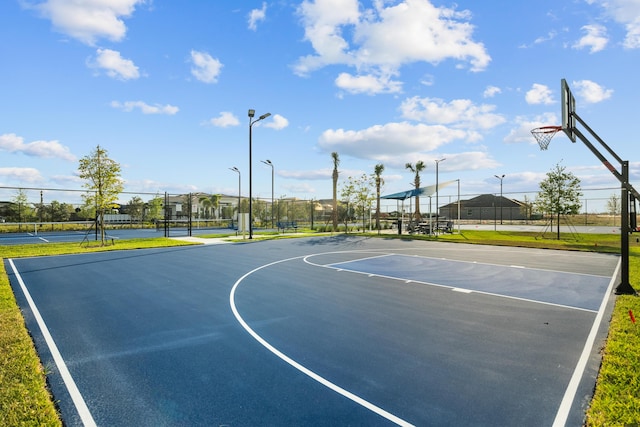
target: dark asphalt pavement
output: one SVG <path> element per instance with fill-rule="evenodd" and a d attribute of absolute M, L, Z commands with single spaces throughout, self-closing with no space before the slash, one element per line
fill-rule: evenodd
<path fill-rule="evenodd" d="M 615 256 L 510 248 L 476 247 L 435 242 L 414 242 L 341 236 L 24 259 L 12 260 L 59 351 L 96 425 L 225 425 L 232 426 L 279 425 L 390 425 L 394 424 L 371 408 L 379 408 L 403 423 L 419 425 L 536 426 L 552 424 L 595 319 L 618 260 Z M 15 274 L 7 264 L 11 283 L 47 370 L 53 392 L 68 426 L 83 424 Z M 568 418 L 568 426 L 584 417 L 584 399 L 593 389 L 597 353 L 595 349 Z M 249 328 L 273 348 L 309 371 L 303 373 L 253 338 L 233 314 L 232 305 Z M 361 399 L 356 402 L 308 376 L 309 372 Z"/>

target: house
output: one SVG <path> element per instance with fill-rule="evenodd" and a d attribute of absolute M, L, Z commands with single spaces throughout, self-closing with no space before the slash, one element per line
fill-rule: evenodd
<path fill-rule="evenodd" d="M 229 218 L 233 216 L 233 211 L 237 210 L 238 200 L 238 196 L 220 195 L 218 202 L 218 206 L 215 211 L 207 201 L 211 199 L 212 195 L 204 193 L 189 193 L 191 194 L 171 195 L 167 195 L 163 200 L 163 205 L 167 218 L 178 219 L 187 219 L 191 213 L 192 218 L 217 218 L 224 217 Z M 189 210 L 189 195 L 191 198 L 191 210 Z"/>
<path fill-rule="evenodd" d="M 460 200 L 460 220 L 466 220 L 489 221 L 500 220 L 509 221 L 529 219 L 530 213 L 527 216 L 527 209 L 525 204 L 517 200 L 491 194 L 485 194 L 466 200 Z M 439 215 L 446 218 L 457 219 L 458 215 L 458 201 L 439 207 Z"/>

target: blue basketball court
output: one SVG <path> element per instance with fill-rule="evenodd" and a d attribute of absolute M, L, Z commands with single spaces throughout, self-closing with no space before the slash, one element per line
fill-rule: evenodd
<path fill-rule="evenodd" d="M 67 425 L 470 425 L 581 425 L 599 366 L 598 350 L 604 340 L 619 257 L 598 254 L 336 236 L 328 238 L 312 238 L 7 260 L 9 278 L 48 373 L 52 391 Z"/>

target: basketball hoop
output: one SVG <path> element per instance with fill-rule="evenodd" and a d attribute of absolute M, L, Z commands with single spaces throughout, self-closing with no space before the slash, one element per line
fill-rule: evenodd
<path fill-rule="evenodd" d="M 555 135 L 558 131 L 562 130 L 562 126 L 543 126 L 534 129 L 530 131 L 537 141 L 539 145 L 541 150 L 547 150 L 551 140 Z"/>

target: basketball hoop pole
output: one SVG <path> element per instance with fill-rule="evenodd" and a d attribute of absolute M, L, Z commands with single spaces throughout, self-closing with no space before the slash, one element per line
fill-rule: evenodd
<path fill-rule="evenodd" d="M 621 282 L 616 288 L 615 293 L 619 295 L 623 294 L 628 295 L 638 295 L 630 283 L 629 276 L 629 233 L 631 232 L 629 224 L 630 218 L 629 214 L 630 192 L 637 199 L 640 195 L 629 182 L 629 162 L 621 159 L 574 111 L 570 111 L 569 115 L 583 126 L 615 159 L 620 165 L 620 171 L 618 171 L 596 147 L 574 126 L 569 131 L 579 138 L 603 164 L 621 183 L 621 241 Z"/>

